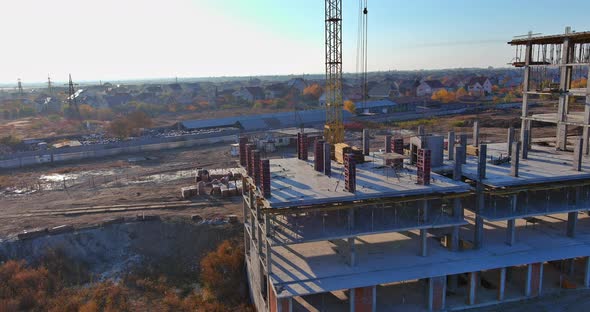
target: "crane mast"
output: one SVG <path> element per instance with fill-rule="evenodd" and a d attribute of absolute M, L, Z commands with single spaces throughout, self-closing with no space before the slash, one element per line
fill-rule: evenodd
<path fill-rule="evenodd" d="M 324 133 L 326 140 L 333 146 L 337 143 L 344 143 L 344 127 L 342 115 L 343 104 L 342 93 L 342 0 L 325 0 L 325 55 L 326 77 L 326 121 Z"/>

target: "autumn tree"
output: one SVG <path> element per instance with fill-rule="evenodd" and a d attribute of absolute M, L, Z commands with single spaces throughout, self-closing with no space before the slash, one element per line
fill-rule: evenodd
<path fill-rule="evenodd" d="M 356 111 L 356 107 L 354 103 L 355 102 L 349 101 L 351 100 L 346 100 L 344 103 L 344 110 L 348 111 L 354 114 Z"/>
<path fill-rule="evenodd" d="M 452 91 L 450 92 L 445 89 L 441 89 L 437 91 L 431 96 L 431 100 L 439 101 L 444 103 L 448 103 L 456 100 L 456 94 Z"/>
<path fill-rule="evenodd" d="M 315 83 L 308 86 L 303 90 L 303 94 L 306 99 L 312 100 L 316 100 L 320 98 L 323 92 L 322 88 L 319 84 Z"/>
<path fill-rule="evenodd" d="M 468 95 L 468 92 L 463 88 L 459 88 L 456 92 L 456 98 L 458 99 L 460 98 Z"/>
<path fill-rule="evenodd" d="M 201 260 L 201 272 L 200 279 L 205 287 L 215 298 L 226 303 L 233 304 L 239 304 L 247 291 L 247 287 L 244 282 L 244 256 L 243 247 L 234 242 L 226 240 L 220 244 L 216 250 L 209 253 Z"/>
<path fill-rule="evenodd" d="M 83 119 L 94 119 L 96 115 L 96 110 L 91 106 L 87 104 L 80 104 L 79 107 L 80 114 Z"/>
<path fill-rule="evenodd" d="M 572 88 L 586 88 L 587 86 L 587 78 L 581 78 L 572 82 Z"/>

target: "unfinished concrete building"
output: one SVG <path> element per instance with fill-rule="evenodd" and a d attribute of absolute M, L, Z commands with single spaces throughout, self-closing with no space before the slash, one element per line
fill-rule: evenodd
<path fill-rule="evenodd" d="M 571 76 L 560 89 L 532 90 L 528 83 L 533 66 L 558 66 L 566 76 L 573 72 L 572 67 L 588 66 L 590 33 L 570 33 L 555 36 L 531 37 L 510 41 L 511 45 L 522 46 L 527 58 L 514 64 L 524 67 L 525 79 L 522 120 L 523 130 L 508 129 L 507 142 L 498 143 L 482 142 L 479 138 L 479 124 L 475 123 L 471 143 L 466 134 L 448 133 L 446 150 L 440 138 L 418 131 L 417 137 L 405 139 L 412 147 L 408 150 L 399 147 L 405 142 L 399 138 L 385 137 L 383 152 L 364 153 L 364 163 L 348 153 L 340 163 L 332 161 L 330 145 L 321 141 L 308 142 L 305 134 L 298 135 L 298 158 L 262 159 L 245 138 L 240 140 L 240 162 L 244 169 L 244 235 L 247 269 L 252 299 L 259 311 L 379 311 L 438 310 L 495 304 L 533 297 L 567 288 L 586 288 L 590 286 L 590 165 L 587 160 L 590 97 L 586 89 L 570 90 Z M 529 115 L 528 95 L 535 93 L 558 93 L 560 111 L 556 119 L 555 146 L 534 144 L 532 121 L 543 121 L 550 116 Z M 532 50 L 543 51 L 542 44 L 563 45 L 561 51 L 587 51 L 573 57 L 568 52 L 558 61 L 533 61 Z M 585 106 L 582 119 L 568 107 L 569 97 L 585 95 Z M 567 136 L 567 128 L 582 127 L 582 137 Z M 433 160 L 443 154 L 442 163 L 433 166 Z M 307 146 L 314 146 L 310 158 Z"/>

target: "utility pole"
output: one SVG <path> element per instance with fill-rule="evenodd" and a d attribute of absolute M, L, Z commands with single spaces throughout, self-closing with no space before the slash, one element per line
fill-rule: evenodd
<path fill-rule="evenodd" d="M 53 84 L 49 75 L 48 76 L 48 84 L 47 82 L 48 88 L 48 93 L 51 95 L 53 95 Z"/>
<path fill-rule="evenodd" d="M 24 91 L 22 86 L 22 82 L 20 78 L 18 78 L 17 83 L 17 89 L 19 97 L 21 100 L 24 96 Z"/>
<path fill-rule="evenodd" d="M 72 80 L 71 74 L 69 74 L 68 93 L 68 101 L 69 109 L 73 116 L 75 118 L 80 120 L 81 118 L 80 112 L 77 103 L 75 86 L 78 84 L 74 84 Z"/>

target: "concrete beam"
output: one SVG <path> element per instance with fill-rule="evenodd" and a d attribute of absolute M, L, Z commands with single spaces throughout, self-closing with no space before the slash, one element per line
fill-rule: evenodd
<path fill-rule="evenodd" d="M 350 312 L 376 312 L 376 286 L 370 286 L 368 287 L 357 288 L 349 290 L 350 296 L 349 300 L 350 306 Z"/>
<path fill-rule="evenodd" d="M 439 277 L 433 277 L 428 279 L 428 311 L 439 311 L 445 309 L 446 299 L 446 282 L 447 276 L 441 276 Z"/>
<path fill-rule="evenodd" d="M 585 269 L 584 276 L 584 287 L 589 288 L 590 286 L 590 257 L 585 257 L 584 260 L 584 265 Z"/>
<path fill-rule="evenodd" d="M 498 287 L 497 300 L 499 301 L 503 301 L 505 297 L 506 276 L 506 268 L 504 267 L 500 269 L 499 276 Z"/>
<path fill-rule="evenodd" d="M 577 226 L 578 212 L 576 211 L 574 212 L 569 212 L 568 215 L 567 229 L 567 233 L 566 233 L 568 237 L 575 237 L 576 227 Z"/>
<path fill-rule="evenodd" d="M 449 131 L 448 134 L 447 144 L 448 156 L 448 160 L 454 160 L 455 150 L 455 135 L 454 131 Z"/>

